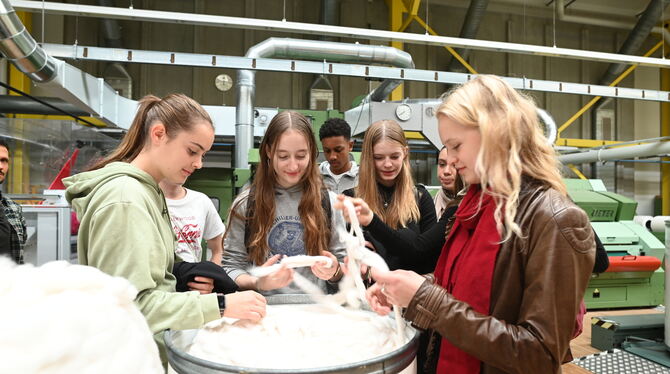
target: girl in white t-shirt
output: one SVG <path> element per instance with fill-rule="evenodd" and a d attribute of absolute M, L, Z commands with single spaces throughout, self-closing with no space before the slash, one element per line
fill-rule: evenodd
<path fill-rule="evenodd" d="M 207 242 L 207 246 L 211 251 L 210 261 L 220 265 L 223 248 L 222 239 L 225 227 L 214 205 L 208 196 L 200 192 L 188 189 L 179 184 L 173 183 L 167 180 L 163 180 L 159 184 L 165 195 L 173 229 L 177 238 L 176 254 L 186 262 L 200 262 L 202 258 L 202 248 L 201 243 L 204 238 Z"/>

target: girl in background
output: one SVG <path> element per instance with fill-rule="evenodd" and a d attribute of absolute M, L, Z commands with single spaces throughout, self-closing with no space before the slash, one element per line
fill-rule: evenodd
<path fill-rule="evenodd" d="M 343 235 L 346 231 L 342 213 L 331 208 L 336 196 L 325 188 L 318 170 L 316 162 L 318 151 L 315 138 L 309 120 L 301 114 L 293 111 L 285 111 L 276 115 L 271 121 L 262 140 L 259 151 L 260 160 L 251 186 L 237 197 L 232 205 L 224 241 L 223 267 L 242 289 L 256 290 L 265 294 L 282 293 L 303 293 L 300 289 L 291 284 L 294 270 L 284 267 L 268 276 L 256 277 L 246 271 L 253 266 L 268 266 L 279 262 L 283 256 L 308 255 L 329 257 L 333 263 L 331 268 L 320 262 L 309 268 L 297 268 L 299 273 L 319 285 L 323 291 L 329 291 L 328 283 L 336 284 L 343 275 L 339 265 L 345 255 L 345 244 Z"/>
<path fill-rule="evenodd" d="M 424 273 L 432 272 L 438 257 L 440 246 L 426 245 L 419 237 L 433 227 L 436 222 L 435 208 L 431 196 L 422 185 L 414 185 L 409 162 L 409 147 L 403 131 L 397 122 L 390 120 L 382 120 L 372 124 L 365 133 L 361 155 L 361 164 L 359 170 L 359 183 L 355 191 L 349 190 L 344 195 L 356 196 L 355 203 L 359 221 L 366 233 L 366 238 L 380 255 L 384 258 L 391 269 L 404 269 Z M 443 239 L 444 227 L 439 232 L 438 240 Z"/>
<path fill-rule="evenodd" d="M 443 146 L 438 155 L 438 159 L 437 176 L 441 186 L 441 189 L 436 194 L 434 198 L 435 209 L 437 217 L 442 217 L 445 210 L 456 197 L 464 188 L 462 181 L 458 176 L 455 167 L 447 162 L 447 150 Z"/>

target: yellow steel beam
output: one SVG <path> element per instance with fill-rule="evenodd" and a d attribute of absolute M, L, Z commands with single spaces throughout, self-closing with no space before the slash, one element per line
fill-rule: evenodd
<path fill-rule="evenodd" d="M 662 208 L 662 215 L 670 215 L 670 164 L 662 163 L 661 166 L 662 175 L 661 186 Z M 661 104 L 661 136 L 670 136 L 670 103 L 663 102 Z M 670 90 L 670 69 L 661 69 L 661 90 L 666 91 Z M 662 161 L 670 161 L 670 157 L 663 157 Z"/>
<path fill-rule="evenodd" d="M 410 16 L 408 16 L 403 22 L 403 23 L 399 29 L 395 31 L 401 32 L 404 32 L 414 19 L 414 17 Z"/>
<path fill-rule="evenodd" d="M 610 145 L 620 143 L 622 143 L 619 141 L 603 140 L 585 139 L 559 138 L 554 144 L 561 146 L 566 146 L 584 148 L 590 148 L 597 147 L 605 145 Z"/>
<path fill-rule="evenodd" d="M 408 139 L 416 139 L 420 140 L 425 138 L 423 136 L 420 132 L 411 131 L 405 131 L 405 137 Z"/>
<path fill-rule="evenodd" d="M 450 53 L 472 74 L 478 74 L 476 70 L 456 52 L 453 48 L 449 46 L 444 47 Z M 415 14 L 414 18 L 429 34 L 436 36 L 440 36 L 419 16 Z"/>
<path fill-rule="evenodd" d="M 421 0 L 410 0 L 405 3 L 405 4 L 407 8 L 407 13 L 408 13 L 412 16 L 416 16 L 418 13 L 419 5 L 420 7 Z"/>
<path fill-rule="evenodd" d="M 39 115 L 31 114 L 29 115 L 17 115 L 17 117 L 29 119 L 53 120 L 76 121 L 73 117 L 64 115 Z M 108 125 L 100 119 L 92 117 L 79 117 L 90 122 L 95 126 L 91 126 L 83 122 L 77 122 L 78 124 L 89 127 L 108 127 Z"/>
<path fill-rule="evenodd" d="M 387 3 L 389 7 L 389 26 L 392 31 L 398 31 L 403 25 L 403 13 L 408 12 L 405 3 L 401 0 L 388 0 Z M 390 99 L 394 101 L 402 100 L 404 96 L 404 84 L 401 84 L 391 92 Z M 392 41 L 391 46 L 400 50 L 404 49 L 403 42 Z"/>
<path fill-rule="evenodd" d="M 394 2 L 399 2 L 399 4 L 395 4 L 395 6 L 400 6 L 402 11 L 402 12 L 407 13 L 408 11 L 407 4 L 409 0 L 399 0 L 401 1 L 395 0 L 385 0 L 386 3 L 389 9 L 391 8 Z"/>
<path fill-rule="evenodd" d="M 557 143 L 559 139 L 560 141 L 562 131 L 563 131 L 580 117 L 598 101 L 603 97 L 597 96 L 591 100 L 584 106 L 579 110 L 569 119 L 563 124 L 558 128 L 558 134 Z M 634 64 L 629 67 L 611 83 L 608 85 L 611 87 L 615 86 L 628 76 L 629 74 L 637 68 L 638 64 Z M 663 44 L 663 39 L 644 54 L 644 57 L 648 57 L 659 49 Z"/>
<path fill-rule="evenodd" d="M 575 167 L 576 166 L 572 164 L 568 164 L 567 167 L 577 175 L 580 179 L 586 180 L 589 178 L 587 178 Z"/>

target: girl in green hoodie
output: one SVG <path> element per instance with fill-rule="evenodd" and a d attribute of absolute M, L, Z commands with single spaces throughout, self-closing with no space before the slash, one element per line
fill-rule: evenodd
<path fill-rule="evenodd" d="M 148 96 L 142 99 L 131 127 L 118 148 L 109 156 L 87 171 L 65 179 L 66 197 L 73 206 L 81 223 L 78 238 L 78 257 L 81 264 L 95 267 L 111 275 L 126 278 L 138 289 L 136 304 L 145 317 L 159 347 L 162 361 L 166 363 L 162 332 L 168 329 L 193 329 L 222 316 L 257 320 L 265 316 L 265 299 L 258 293 L 251 291 L 221 295 L 211 294 L 211 280 L 201 278 L 202 283 L 192 285 L 198 292 L 175 292 L 176 280 L 172 272 L 175 261 L 175 240 L 165 199 L 157 183 L 164 179 L 181 184 L 197 169 L 201 168 L 204 155 L 213 145 L 214 129 L 208 113 L 195 101 L 183 95 L 173 94 L 162 98 Z"/>

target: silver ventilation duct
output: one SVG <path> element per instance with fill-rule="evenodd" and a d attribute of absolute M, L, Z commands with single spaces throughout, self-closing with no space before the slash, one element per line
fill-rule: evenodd
<path fill-rule="evenodd" d="M 638 21 L 617 53 L 626 55 L 636 53 L 650 34 L 655 25 L 659 20 L 668 4 L 668 0 L 651 0 L 645 10 L 640 17 Z M 607 71 L 601 78 L 599 84 L 602 85 L 608 85 L 618 77 L 629 65 L 620 63 L 610 64 Z"/>
<path fill-rule="evenodd" d="M 459 36 L 459 38 L 466 38 L 470 39 L 475 38 L 481 22 L 488 6 L 489 0 L 472 0 L 466 14 Z M 451 60 L 446 71 L 462 71 L 465 69 L 456 58 L 452 56 Z M 455 50 L 464 60 L 467 60 L 471 51 L 470 49 L 465 49 L 459 48 Z"/>
<path fill-rule="evenodd" d="M 250 48 L 244 56 L 250 58 L 293 58 L 307 60 L 326 60 L 334 62 L 359 63 L 380 63 L 400 67 L 413 68 L 414 65 L 410 54 L 391 47 L 355 44 L 310 40 L 304 40 L 285 38 L 270 38 Z M 255 72 L 250 70 L 238 70 L 237 77 L 237 90 L 236 131 L 235 168 L 248 168 L 248 150 L 253 148 L 253 134 L 255 83 Z M 373 101 L 380 101 L 402 82 L 398 80 L 385 80 L 370 96 Z"/>
<path fill-rule="evenodd" d="M 19 70 L 27 75 L 33 80 L 37 82 L 47 82 L 53 79 L 56 74 L 56 67 L 54 59 L 47 55 L 41 47 L 36 42 L 27 30 L 10 4 L 9 0 L 0 0 L 0 52 Z"/>

